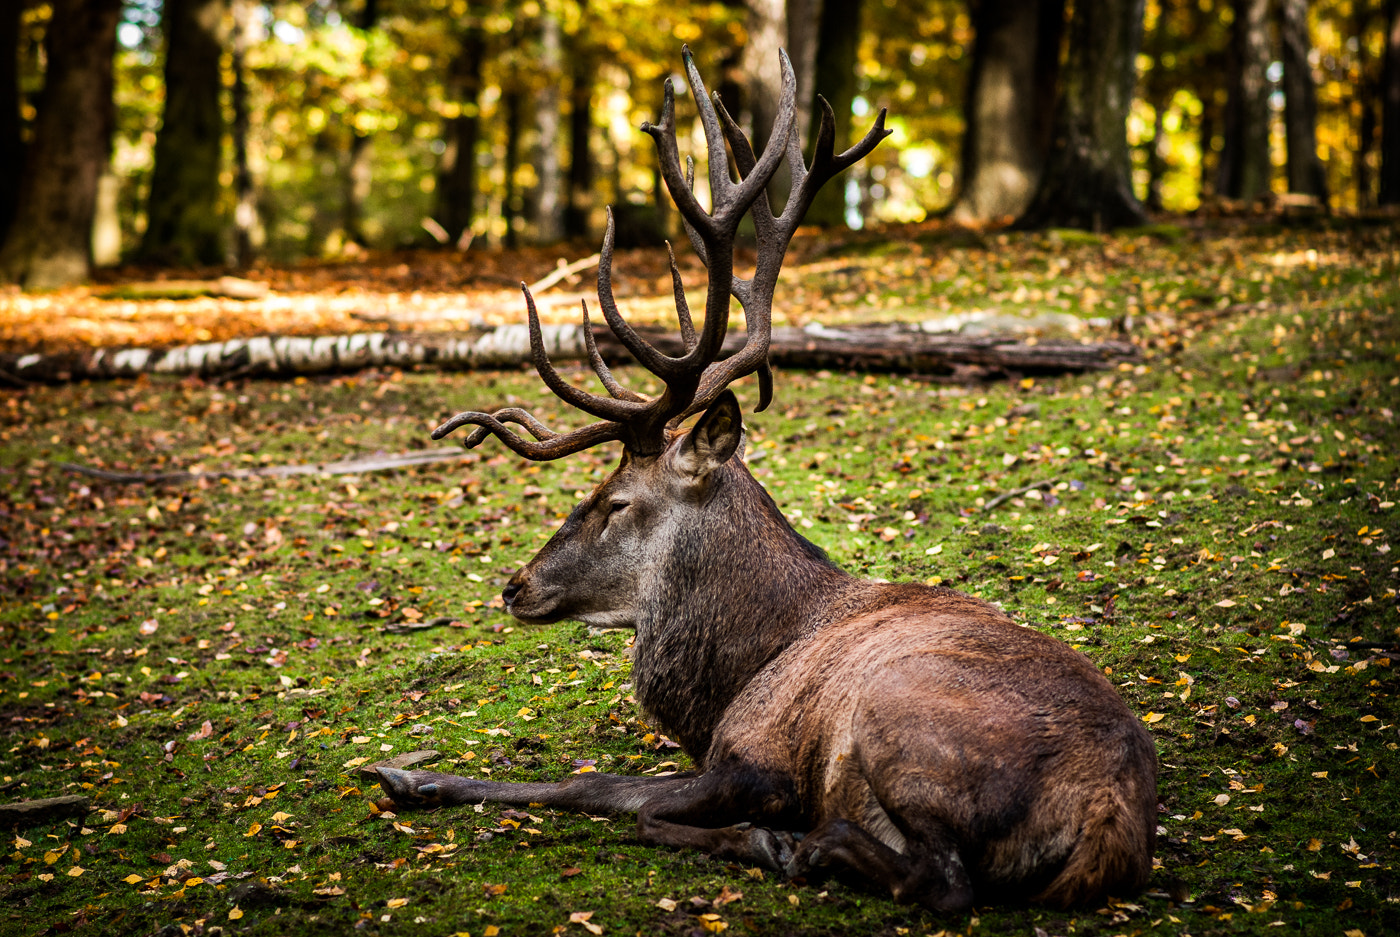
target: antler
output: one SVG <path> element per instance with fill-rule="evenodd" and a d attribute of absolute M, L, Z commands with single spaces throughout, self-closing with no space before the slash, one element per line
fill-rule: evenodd
<path fill-rule="evenodd" d="M 784 256 L 793 234 L 820 187 L 833 176 L 868 154 L 886 135 L 883 108 L 866 137 L 840 156 L 834 154 L 834 113 L 821 97 L 822 115 L 812 165 L 805 165 L 796 129 L 795 77 L 787 54 L 780 53 L 782 80 L 777 119 L 763 153 L 756 156 L 749 141 L 715 96 L 712 103 L 687 46 L 682 57 L 705 134 L 713 211 L 706 213 L 693 193 L 694 163 L 688 158 L 682 171 L 675 131 L 673 81 L 667 79 L 660 123 L 641 125 L 656 143 L 663 178 L 683 220 L 689 240 L 709 270 L 704 325 L 696 334 L 673 252 L 668 248 L 676 306 L 686 351 L 676 358 L 661 353 L 632 329 L 618 312 L 610 280 L 616 228 L 610 208 L 598 271 L 598 296 L 605 320 L 626 349 L 666 386 L 661 394 L 651 399 L 619 385 L 595 348 L 586 302 L 583 309 L 583 329 L 590 364 L 610 396 L 587 393 L 564 380 L 549 362 L 534 301 L 524 283 L 533 363 L 547 386 L 563 400 L 603 421 L 565 434 L 555 434 L 527 412 L 511 407 L 492 414 L 470 411 L 455 416 L 432 432 L 437 440 L 466 424 L 476 427 L 463 442 L 471 449 L 493 433 L 517 454 L 536 461 L 556 459 L 609 440 L 620 440 L 634 456 L 656 455 L 665 447 L 667 432 L 685 418 L 708 407 L 731 382 L 758 371 L 760 384 L 760 412 L 771 402 L 772 383 L 768 360 L 773 295 Z M 747 280 L 733 271 L 733 242 L 744 214 L 752 212 L 759 246 L 756 273 Z M 745 310 L 749 334 L 742 350 L 723 361 L 717 361 L 727 332 L 731 293 Z M 791 165 L 792 190 L 782 214 L 772 214 L 765 189 L 785 157 Z M 524 426 L 536 441 L 526 440 L 508 428 L 507 422 Z M 739 173 L 738 183 L 730 177 L 726 140 Z"/>

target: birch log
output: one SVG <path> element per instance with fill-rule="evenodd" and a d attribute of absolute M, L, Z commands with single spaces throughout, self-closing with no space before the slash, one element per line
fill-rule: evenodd
<path fill-rule="evenodd" d="M 507 325 L 482 333 L 367 333 L 314 337 L 265 336 L 160 349 L 141 348 L 103 349 L 71 354 L 0 354 L 0 382 L 14 386 L 134 377 L 141 374 L 195 375 L 212 379 L 291 376 L 350 372 L 369 367 L 468 369 L 515 367 L 530 361 L 529 335 L 525 325 Z M 966 379 L 994 377 L 1008 373 L 1037 374 L 1104 369 L 1140 358 L 1140 349 L 1128 342 L 1049 341 L 994 335 L 927 333 L 920 325 L 899 323 L 829 328 L 821 325 L 773 329 L 769 361 L 780 367 L 893 371 Z M 543 338 L 552 361 L 561 362 L 586 358 L 581 324 L 544 325 Z M 657 329 L 637 330 L 661 350 L 674 356 L 685 353 L 680 334 Z M 612 362 L 623 363 L 630 357 L 606 327 L 594 328 L 599 348 Z M 730 331 L 723 346 L 725 356 L 741 348 L 747 334 Z"/>

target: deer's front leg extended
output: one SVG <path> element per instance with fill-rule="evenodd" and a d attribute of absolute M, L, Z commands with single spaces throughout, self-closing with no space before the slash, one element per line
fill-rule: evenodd
<path fill-rule="evenodd" d="M 378 767 L 379 784 L 396 808 L 451 806 L 487 802 L 521 805 L 537 803 L 564 809 L 604 813 L 636 812 L 652 798 L 669 793 L 696 779 L 690 774 L 665 777 L 624 777 L 599 773 L 585 773 L 560 782 L 518 783 L 485 781 L 461 776 L 422 770 L 407 771 L 388 767 Z"/>

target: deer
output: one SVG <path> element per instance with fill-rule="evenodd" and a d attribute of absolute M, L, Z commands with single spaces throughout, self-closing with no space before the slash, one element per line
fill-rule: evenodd
<path fill-rule="evenodd" d="M 708 271 L 703 326 L 693 325 L 673 251 L 670 270 L 685 354 L 665 356 L 632 329 L 618 311 L 611 285 L 614 228 L 609 216 L 596 283 L 604 318 L 628 352 L 663 385 L 653 397 L 630 390 L 616 379 L 592 342 L 586 302 L 582 312 L 587 356 L 607 396 L 575 387 L 558 373 L 547 356 L 533 297 L 524 289 L 535 369 L 552 393 L 598 422 L 558 434 L 521 408 L 459 413 L 433 431 L 436 439 L 470 424 L 467 448 L 493 435 L 525 460 L 556 460 L 607 441 L 623 443 L 620 462 L 503 589 L 505 608 L 522 623 L 540 625 L 566 620 L 633 631 L 634 699 L 668 731 L 694 763 L 694 770 L 663 777 L 582 773 L 557 782 L 498 782 L 432 771 L 378 767 L 385 806 L 402 809 L 493 803 L 634 814 L 642 843 L 697 850 L 802 880 L 839 871 L 888 890 L 894 899 L 949 913 L 1000 900 L 1069 907 L 1140 889 L 1151 873 L 1156 825 L 1156 753 L 1150 736 L 1099 669 L 1071 646 L 1016 622 L 987 601 L 943 587 L 868 581 L 851 576 L 796 531 L 746 465 L 743 418 L 731 383 L 756 373 L 761 411 L 773 398 L 767 355 L 774 291 L 789 242 L 819 186 L 872 151 L 887 133 L 883 109 L 864 138 L 840 155 L 834 152 L 833 112 L 825 100 L 810 166 L 797 139 L 795 80 L 787 55 L 780 53 L 781 96 L 773 133 L 759 155 L 716 95 L 710 99 L 688 47 L 682 59 L 706 139 L 712 210 L 707 212 L 694 194 L 695 163 L 679 161 L 673 84 L 666 81 L 660 124 L 644 123 L 690 240 Z M 737 276 L 733 253 L 739 222 L 751 213 L 758 248 L 752 277 Z M 719 359 L 733 297 L 747 319 L 747 341 L 734 355 Z M 765 189 L 783 158 L 789 161 L 792 191 L 780 215 L 772 212 Z"/>

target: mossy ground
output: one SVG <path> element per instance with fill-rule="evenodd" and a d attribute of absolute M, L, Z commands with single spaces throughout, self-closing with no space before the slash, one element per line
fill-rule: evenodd
<path fill-rule="evenodd" d="M 400 373 L 217 386 L 177 380 L 17 390 L 0 397 L 0 636 L 0 783 L 9 801 L 84 791 L 97 805 L 88 819 L 19 829 L 0 871 L 0 933 L 453 934 L 641 933 L 958 934 L 1366 934 L 1400 931 L 1400 713 L 1396 705 L 1397 557 L 1391 553 L 1400 496 L 1400 261 L 1393 228 L 1293 233 L 1111 237 L 889 242 L 792 271 L 792 294 L 834 305 L 787 310 L 790 318 L 916 315 L 991 305 L 1133 318 L 1146 360 L 1128 370 L 966 387 L 886 375 L 780 373 L 776 407 L 749 420 L 752 467 L 796 525 L 846 567 L 865 576 L 945 582 L 1002 604 L 1016 618 L 1078 646 L 1104 669 L 1152 731 L 1161 752 L 1159 866 L 1145 895 L 1073 913 L 995 906 L 941 919 L 839 878 L 803 886 L 697 855 L 640 846 L 629 820 L 493 807 L 380 816 L 358 765 L 421 748 L 441 751 L 440 768 L 507 780 L 560 778 L 577 769 L 658 773 L 686 762 L 631 700 L 626 633 L 516 626 L 500 610 L 498 590 L 614 461 L 611 449 L 530 465 L 490 442 L 460 462 L 390 473 L 141 487 L 100 484 L 59 470 L 62 460 L 148 468 L 317 461 L 425 447 L 427 429 L 456 409 L 521 403 L 556 425 L 576 424 L 530 374 Z M 384 628 L 442 617 L 457 624 L 403 635 Z M 996 495 L 1037 482 L 1049 485 L 984 510 Z"/>

